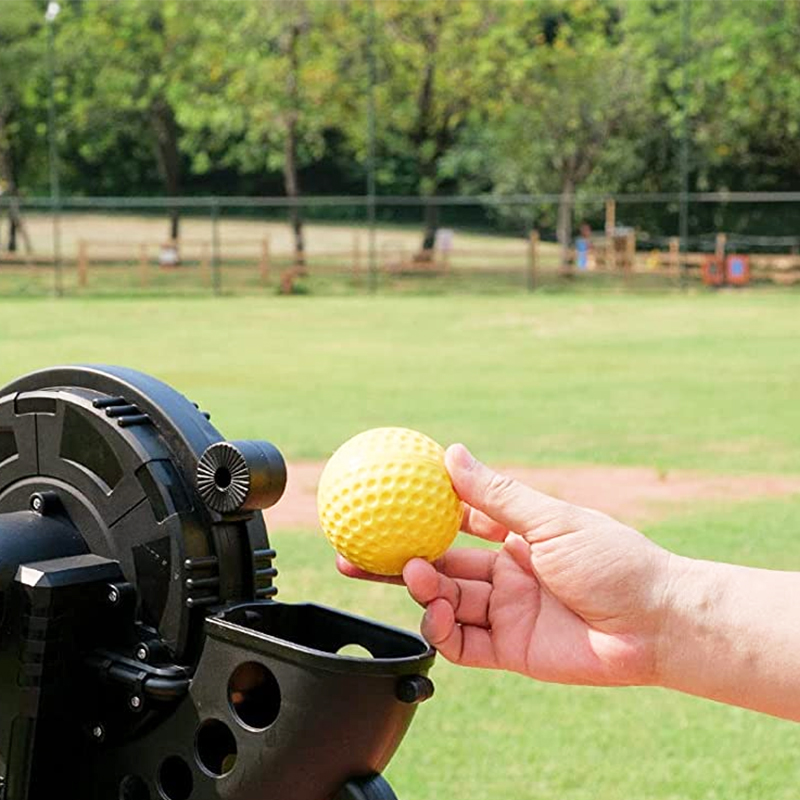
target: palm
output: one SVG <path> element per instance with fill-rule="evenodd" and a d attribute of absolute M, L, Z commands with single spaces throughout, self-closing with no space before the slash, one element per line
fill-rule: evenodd
<path fill-rule="evenodd" d="M 608 662 L 625 658 L 631 645 L 624 636 L 611 635 L 592 627 L 544 588 L 532 570 L 529 545 L 519 537 L 511 537 L 499 551 L 472 549 L 450 551 L 435 567 L 420 560 L 409 562 L 403 575 L 412 596 L 428 608 L 422 630 L 445 657 L 459 664 L 512 670 L 544 680 L 579 683 L 607 683 Z"/>
<path fill-rule="evenodd" d="M 491 593 L 489 599 L 487 619 L 489 635 L 496 667 L 526 673 L 536 648 L 537 638 L 534 633 L 541 618 L 542 596 L 540 584 L 531 570 L 526 570 L 514 560 L 510 552 L 504 549 L 496 553 L 491 578 Z"/>

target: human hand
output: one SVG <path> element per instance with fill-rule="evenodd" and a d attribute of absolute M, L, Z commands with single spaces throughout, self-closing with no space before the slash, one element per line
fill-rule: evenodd
<path fill-rule="evenodd" d="M 405 566 L 402 578 L 383 578 L 365 573 L 339 557 L 336 566 L 347 576 L 405 584 L 412 597 L 425 608 L 421 631 L 445 658 L 457 664 L 511 670 L 545 681 L 600 685 L 621 685 L 657 683 L 658 642 L 664 621 L 671 555 L 639 533 L 605 515 L 546 496 L 479 463 L 459 444 L 446 452 L 446 464 L 455 489 L 466 505 L 462 528 L 467 533 L 501 544 L 500 549 L 452 549 L 434 564 L 415 558 Z"/>

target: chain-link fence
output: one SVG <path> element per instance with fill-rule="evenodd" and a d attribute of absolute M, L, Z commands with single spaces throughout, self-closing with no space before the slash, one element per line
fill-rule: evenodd
<path fill-rule="evenodd" d="M 684 241 L 677 237 L 679 195 L 636 195 L 576 198 L 567 212 L 573 221 L 569 243 L 557 242 L 556 224 L 565 199 L 555 196 L 421 198 L 393 197 L 317 197 L 290 204 L 285 198 L 71 198 L 54 207 L 48 200 L 11 201 L 0 197 L 0 295 L 77 295 L 310 293 L 315 294 L 394 293 L 675 290 L 725 285 L 778 286 L 800 285 L 800 195 L 713 195 L 692 195 L 689 235 Z M 178 219 L 178 237 L 172 238 L 174 217 Z"/>

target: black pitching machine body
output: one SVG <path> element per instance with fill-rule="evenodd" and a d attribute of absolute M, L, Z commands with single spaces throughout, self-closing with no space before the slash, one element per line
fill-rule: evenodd
<path fill-rule="evenodd" d="M 395 795 L 380 774 L 403 737 L 418 704 L 433 693 L 427 674 L 435 653 L 415 635 L 312 603 L 284 604 L 276 600 L 274 557 L 261 511 L 279 501 L 287 480 L 283 456 L 267 441 L 226 442 L 199 407 L 160 381 L 132 370 L 100 365 L 39 370 L 0 389 L 0 800 L 50 800 L 57 795 L 91 800 L 390 800 Z M 373 657 L 354 657 L 339 652 L 355 643 Z"/>

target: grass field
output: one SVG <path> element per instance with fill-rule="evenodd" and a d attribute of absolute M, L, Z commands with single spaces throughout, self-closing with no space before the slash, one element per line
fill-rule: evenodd
<path fill-rule="evenodd" d="M 796 296 L 773 293 L 723 293 L 693 297 L 574 296 L 353 298 L 267 297 L 257 299 L 0 301 L 0 385 L 29 370 L 62 362 L 114 362 L 153 372 L 200 403 L 227 436 L 271 438 L 291 459 L 323 457 L 354 432 L 381 423 L 418 427 L 444 442 L 462 440 L 492 463 L 648 465 L 667 471 L 686 467 L 717 473 L 800 473 L 800 331 Z M 458 669 L 440 661 L 434 669 L 437 697 L 422 707 L 388 774 L 402 800 L 640 800 L 794 799 L 800 779 L 800 728 L 789 723 L 654 689 L 606 690 L 539 685 L 516 676 Z M 800 568 L 800 497 L 726 507 L 707 505 L 651 524 L 645 532 L 684 554 L 790 569 Z M 276 530 L 270 535 L 279 552 L 281 598 L 289 600 L 312 599 L 415 628 L 419 612 L 400 589 L 347 581 L 334 572 L 329 548 L 317 532 Z"/>
<path fill-rule="evenodd" d="M 565 296 L 474 298 L 288 298 L 144 301 L 0 301 L 0 381 L 55 362 L 114 362 L 149 371 L 176 386 L 213 413 L 214 420 L 230 437 L 271 437 L 292 459 L 322 457 L 350 435 L 368 426 L 386 423 L 416 426 L 443 441 L 465 440 L 481 455 L 496 462 L 547 464 L 595 463 L 697 468 L 710 470 L 800 472 L 800 431 L 796 405 L 800 392 L 800 358 L 796 296 L 776 294 L 731 294 L 693 297 L 606 297 L 598 299 Z"/>

